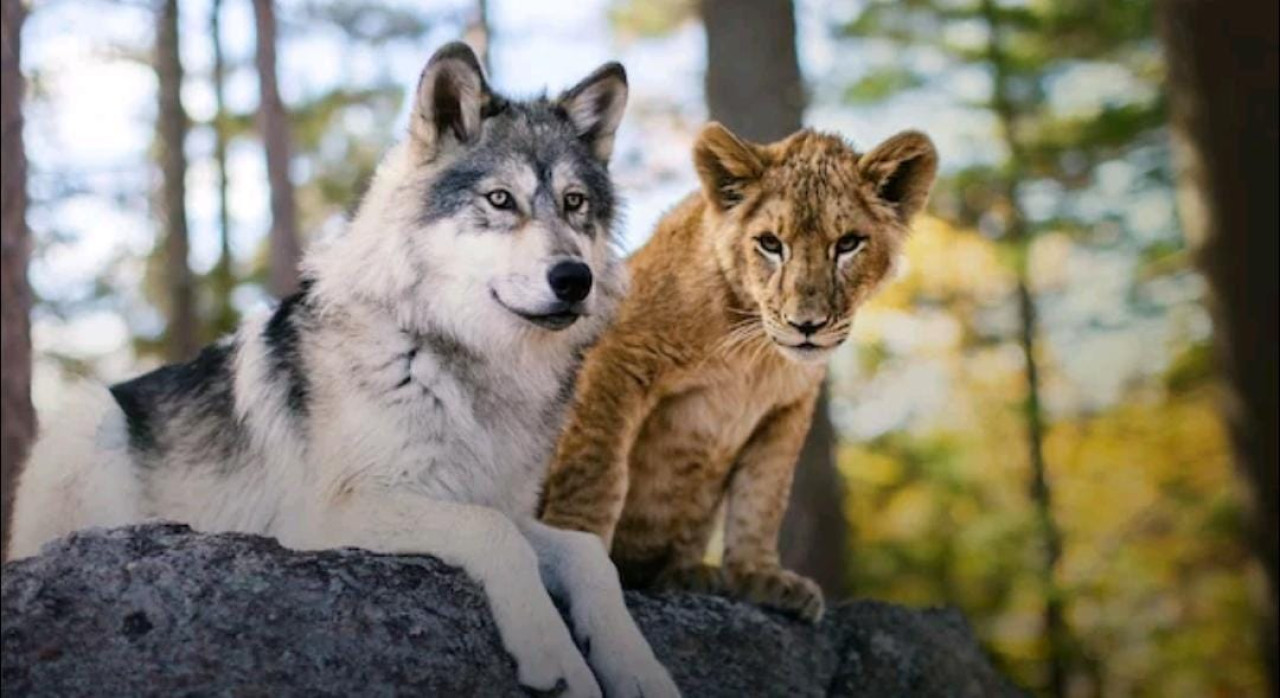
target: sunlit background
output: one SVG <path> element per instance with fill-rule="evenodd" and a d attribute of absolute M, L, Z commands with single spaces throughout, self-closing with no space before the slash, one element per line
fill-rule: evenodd
<path fill-rule="evenodd" d="M 1049 35 L 1039 2 L 1001 4 L 1008 53 L 1004 67 L 992 65 L 990 16 L 936 10 L 937 4 L 797 1 L 797 52 L 809 99 L 804 121 L 867 148 L 902 128 L 920 128 L 936 139 L 944 170 L 928 216 L 917 223 L 901 278 L 859 317 L 855 337 L 832 362 L 831 404 L 849 533 L 843 574 L 850 595 L 961 608 L 1001 669 L 1030 690 L 1047 691 L 1049 659 L 1066 668 L 1068 695 L 1148 696 L 1262 695 L 1263 683 L 1252 632 L 1260 580 L 1241 541 L 1242 511 L 1210 379 L 1210 324 L 1176 211 L 1161 59 L 1149 2 L 1078 3 L 1093 10 L 1061 17 Z M 627 205 L 619 237 L 628 250 L 641 245 L 664 210 L 695 186 L 689 155 L 693 135 L 706 118 L 704 30 L 694 2 L 520 2 L 427 2 L 278 2 L 280 90 L 291 119 L 300 230 L 306 240 L 339 232 L 380 154 L 406 129 L 406 94 L 434 47 L 464 35 L 488 34 L 491 82 L 501 92 L 525 95 L 567 87 L 606 59 L 627 65 L 632 95 L 612 167 Z M 23 36 L 33 260 L 36 405 L 52 408 L 70 378 L 119 379 L 162 361 L 167 307 L 156 217 L 154 10 L 139 2 L 34 2 Z M 197 309 L 206 339 L 272 302 L 264 287 L 270 209 L 266 167 L 254 117 L 258 102 L 253 6 L 237 0 L 220 4 L 225 87 L 231 288 L 219 299 L 216 284 L 198 283 Z M 180 15 L 184 105 L 191 120 L 186 181 L 192 270 L 202 279 L 219 265 L 223 234 L 218 215 L 210 0 L 183 0 Z M 1033 352 L 1040 370 L 1041 404 L 1028 403 L 1020 286 L 1039 310 Z M 1042 421 L 1045 488 L 1035 488 L 1027 420 Z M 1016 113 L 1012 142 L 995 102 L 1001 90 Z M 1059 634 L 1046 632 L 1045 606 L 1057 603 L 1066 624 Z M 1022 225 L 1026 244 L 1010 239 L 1010 225 Z M 1014 208 L 1000 187 L 1017 182 Z"/>

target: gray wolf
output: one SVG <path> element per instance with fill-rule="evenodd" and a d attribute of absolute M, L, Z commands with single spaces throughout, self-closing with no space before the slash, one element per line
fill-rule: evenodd
<path fill-rule="evenodd" d="M 168 366 L 107 389 L 86 389 L 67 416 L 45 429 L 17 491 L 12 547 L 15 558 L 35 554 L 42 543 L 80 528 L 162 519 L 186 522 L 198 530 L 264 533 L 297 550 L 351 546 L 383 553 L 432 554 L 465 570 L 482 585 L 521 684 L 540 691 L 563 687 L 571 695 L 676 695 L 678 691 L 626 611 L 616 573 L 598 537 L 546 527 L 533 517 L 540 488 L 583 352 L 608 325 L 625 290 L 625 271 L 612 248 L 611 229 L 617 204 L 606 165 L 627 98 L 626 72 L 616 63 L 607 64 L 555 99 L 511 100 L 491 91 L 472 51 L 457 42 L 441 48 L 429 61 L 419 81 L 407 139 L 386 155 L 346 232 L 307 254 L 302 291 L 184 364 Z M 552 602 L 554 595 L 568 607 L 573 634 L 589 650 L 589 666 Z"/>

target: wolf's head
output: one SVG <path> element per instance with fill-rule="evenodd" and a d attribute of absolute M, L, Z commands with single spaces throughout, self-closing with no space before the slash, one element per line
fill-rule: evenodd
<path fill-rule="evenodd" d="M 627 96 L 626 73 L 618 63 L 606 64 L 554 99 L 510 100 L 492 91 L 472 50 L 456 42 L 437 50 L 422 72 L 410 117 L 409 138 L 383 160 L 345 243 L 319 255 L 316 267 L 343 266 L 346 289 L 392 305 L 403 323 L 444 325 L 461 336 L 478 341 L 538 337 L 557 331 L 568 336 L 598 330 L 621 294 L 625 281 L 610 238 L 617 205 L 607 166 Z"/>

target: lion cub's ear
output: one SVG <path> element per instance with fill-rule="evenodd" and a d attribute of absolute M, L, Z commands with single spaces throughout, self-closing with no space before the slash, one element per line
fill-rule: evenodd
<path fill-rule="evenodd" d="M 713 122 L 705 126 L 700 133 L 694 147 L 694 162 L 707 199 L 721 210 L 732 208 L 744 198 L 744 189 L 761 176 L 765 168 L 763 153 L 759 147 L 741 140 L 719 123 Z"/>
<path fill-rule="evenodd" d="M 892 205 L 903 223 L 907 223 L 924 207 L 936 175 L 938 163 L 936 150 L 929 137 L 917 131 L 904 131 L 890 138 L 859 159 L 859 168 L 861 175 L 880 199 Z"/>
<path fill-rule="evenodd" d="M 419 81 L 414 109 L 410 122 L 410 132 L 415 142 L 431 157 L 451 143 L 466 144 L 475 140 L 480 134 L 482 109 L 492 96 L 479 62 L 471 48 L 460 42 L 452 42 L 440 48 L 429 60 Z"/>

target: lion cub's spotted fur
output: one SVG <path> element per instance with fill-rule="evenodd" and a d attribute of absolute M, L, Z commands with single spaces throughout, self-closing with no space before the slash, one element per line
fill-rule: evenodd
<path fill-rule="evenodd" d="M 545 492 L 543 519 L 555 526 L 594 532 L 611 542 L 612 555 L 627 583 L 718 590 L 818 618 L 823 604 L 817 585 L 780 567 L 776 546 L 794 468 L 825 371 L 824 357 L 847 337 L 855 310 L 891 275 L 911 218 L 923 206 L 936 169 L 936 154 L 927 136 L 906 131 L 863 156 L 838 137 L 805 130 L 772 145 L 749 145 L 715 123 L 703 130 L 695 147 L 695 162 L 704 187 L 662 219 L 651 241 L 631 258 L 632 287 L 615 325 L 586 357 L 568 426 L 562 436 Z M 724 565 L 721 569 L 706 568 L 702 562 L 721 502 L 726 505 Z"/>

